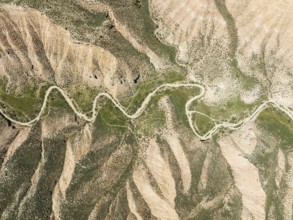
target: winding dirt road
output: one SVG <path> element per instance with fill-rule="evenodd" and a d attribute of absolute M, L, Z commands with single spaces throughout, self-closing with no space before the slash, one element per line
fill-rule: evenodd
<path fill-rule="evenodd" d="M 42 106 L 39 113 L 36 118 L 28 122 L 21 122 L 13 119 L 4 113 L 2 109 L 0 109 L 0 113 L 6 118 L 12 122 L 24 126 L 31 126 L 38 121 L 41 117 L 47 105 L 48 98 L 52 91 L 55 90 L 59 91 L 69 105 L 78 117 L 88 122 L 92 123 L 96 120 L 98 113 L 96 109 L 97 104 L 101 97 L 105 97 L 109 99 L 125 116 L 131 119 L 136 119 L 142 114 L 154 95 L 160 91 L 167 89 L 183 87 L 194 87 L 200 89 L 200 93 L 188 100 L 185 106 L 185 112 L 189 121 L 189 125 L 192 130 L 196 136 L 203 140 L 207 140 L 209 139 L 222 128 L 226 128 L 234 130 L 238 129 L 246 123 L 250 121 L 255 120 L 260 113 L 265 109 L 271 106 L 276 108 L 284 113 L 293 121 L 293 116 L 288 108 L 280 105 L 273 101 L 267 101 L 262 104 L 247 117 L 238 122 L 234 123 L 224 122 L 217 124 L 209 131 L 203 135 L 200 135 L 192 121 L 193 114 L 204 114 L 193 110 L 191 112 L 190 108 L 193 102 L 203 97 L 205 93 L 205 89 L 204 86 L 196 83 L 174 83 L 172 84 L 164 84 L 158 87 L 147 95 L 141 105 L 134 114 L 128 114 L 124 106 L 122 106 L 120 102 L 107 93 L 101 93 L 96 96 L 93 103 L 92 108 L 92 116 L 90 117 L 83 113 L 78 111 L 72 100 L 66 93 L 64 90 L 57 86 L 51 86 L 46 92 Z"/>

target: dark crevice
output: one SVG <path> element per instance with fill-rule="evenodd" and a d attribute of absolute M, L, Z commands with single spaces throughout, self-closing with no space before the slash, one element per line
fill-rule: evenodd
<path fill-rule="evenodd" d="M 139 82 L 138 81 L 140 78 L 140 73 L 138 73 L 138 74 L 133 81 L 135 84 Z"/>

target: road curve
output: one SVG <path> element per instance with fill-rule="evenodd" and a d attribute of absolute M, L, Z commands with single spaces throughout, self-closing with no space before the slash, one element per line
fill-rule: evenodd
<path fill-rule="evenodd" d="M 96 120 L 98 113 L 96 109 L 97 104 L 101 97 L 105 97 L 109 99 L 125 116 L 131 119 L 136 119 L 142 114 L 154 95 L 160 91 L 171 88 L 188 87 L 193 88 L 191 87 L 200 88 L 200 93 L 188 100 L 185 106 L 185 112 L 187 116 L 190 127 L 196 136 L 202 140 L 207 140 L 209 139 L 222 128 L 226 128 L 234 130 L 238 129 L 246 123 L 250 121 L 255 120 L 260 113 L 265 109 L 271 106 L 276 108 L 284 113 L 293 121 L 293 116 L 290 110 L 285 107 L 280 105 L 273 101 L 267 101 L 262 104 L 247 117 L 235 123 L 224 122 L 217 124 L 209 131 L 203 135 L 198 132 L 192 121 L 193 115 L 197 113 L 203 114 L 193 110 L 191 112 L 190 108 L 193 102 L 203 97 L 205 93 L 205 89 L 204 86 L 196 83 L 174 83 L 172 84 L 164 84 L 158 87 L 147 95 L 139 108 L 132 114 L 128 114 L 125 108 L 118 100 L 107 93 L 101 93 L 96 96 L 93 103 L 92 108 L 92 116 L 90 117 L 83 113 L 78 111 L 72 100 L 66 93 L 64 90 L 57 86 L 53 86 L 49 87 L 45 94 L 44 100 L 41 108 L 39 113 L 36 118 L 28 122 L 21 122 L 13 119 L 4 113 L 2 109 L 0 109 L 0 113 L 7 119 L 14 123 L 18 124 L 22 126 L 31 126 L 39 120 L 44 111 L 47 106 L 47 102 L 49 96 L 53 90 L 57 90 L 61 94 L 77 116 L 86 121 L 92 123 Z"/>
<path fill-rule="evenodd" d="M 166 89 L 184 87 L 192 87 L 199 88 L 201 92 L 197 97 L 203 97 L 205 89 L 202 85 L 193 83 L 176 83 L 172 84 L 164 84 L 158 87 L 147 95 L 141 105 L 134 114 L 127 114 L 125 107 L 121 105 L 119 101 L 111 96 L 110 94 L 106 93 L 99 93 L 95 98 L 93 102 L 92 109 L 92 116 L 90 117 L 83 113 L 78 111 L 73 101 L 67 94 L 63 89 L 57 86 L 53 86 L 49 87 L 45 94 L 43 103 L 39 113 L 36 117 L 30 121 L 26 122 L 22 122 L 15 120 L 4 113 L 2 109 L 0 109 L 0 113 L 6 118 L 11 121 L 17 124 L 24 126 L 30 126 L 37 122 L 40 118 L 46 108 L 49 95 L 51 94 L 53 90 L 57 90 L 61 94 L 77 116 L 83 119 L 88 122 L 94 122 L 98 114 L 96 107 L 98 102 L 100 98 L 105 97 L 109 99 L 125 116 L 131 119 L 135 119 L 141 115 L 153 96 L 160 91 Z"/>

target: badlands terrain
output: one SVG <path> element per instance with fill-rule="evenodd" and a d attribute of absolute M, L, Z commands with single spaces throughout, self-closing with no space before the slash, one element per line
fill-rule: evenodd
<path fill-rule="evenodd" d="M 252 220 L 293 220 L 293 2 L 289 0 L 266 1 L 262 0 L 180 0 L 0 0 L 0 219 L 55 219 L 162 220 L 184 219 L 207 220 L 237 219 Z"/>

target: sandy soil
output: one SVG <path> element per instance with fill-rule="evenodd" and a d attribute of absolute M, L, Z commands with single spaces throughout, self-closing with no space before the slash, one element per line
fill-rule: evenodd
<path fill-rule="evenodd" d="M 167 97 L 163 97 L 160 101 L 160 105 L 161 107 L 165 112 L 166 119 L 167 123 L 167 130 L 162 134 L 169 145 L 173 154 L 175 157 L 180 169 L 181 173 L 181 179 L 182 177 L 184 192 L 185 190 L 186 194 L 190 187 L 191 183 L 191 173 L 190 166 L 180 141 L 179 137 L 174 128 L 173 123 L 172 115 L 172 111 L 169 99 Z"/>
<path fill-rule="evenodd" d="M 143 220 L 143 219 L 137 211 L 135 201 L 133 194 L 129 185 L 129 183 L 127 183 L 126 187 L 127 191 L 127 195 L 128 205 L 131 213 L 135 216 L 137 220 Z"/>
<path fill-rule="evenodd" d="M 278 156 L 278 167 L 276 169 L 276 175 L 275 179 L 277 187 L 280 187 L 280 184 L 284 175 L 286 172 L 285 167 L 286 169 L 285 165 L 286 167 L 286 161 L 284 153 L 281 149 L 279 149 Z"/>
<path fill-rule="evenodd" d="M 146 160 L 145 160 L 147 165 L 149 169 L 159 186 L 163 195 L 169 204 L 174 208 L 175 206 L 175 200 L 176 194 L 175 183 L 168 161 L 165 160 L 161 155 L 159 147 L 154 138 L 149 141 L 149 146 L 146 153 L 147 155 Z"/>
<path fill-rule="evenodd" d="M 161 219 L 178 220 L 179 219 L 178 215 L 175 209 L 165 200 L 160 197 L 154 190 L 151 185 L 150 181 L 144 167 L 139 166 L 141 167 L 137 167 L 133 174 L 133 179 L 141 195 L 149 207 L 153 216 L 158 217 L 156 218 Z"/>
<path fill-rule="evenodd" d="M 242 211 L 242 219 L 265 219 L 265 206 L 266 196 L 260 182 L 260 179 L 257 168 L 253 165 L 245 158 L 242 151 L 251 152 L 256 144 L 252 134 L 246 134 L 248 135 L 235 135 L 231 137 L 228 136 L 221 139 L 219 142 L 222 153 L 231 167 L 236 187 L 237 187 L 242 195 L 243 210 Z M 237 133 L 239 134 L 242 130 L 244 133 L 246 129 L 242 129 Z M 252 140 L 252 146 L 249 146 L 251 142 L 248 139 Z M 252 139 L 247 137 L 251 136 L 252 135 Z"/>
<path fill-rule="evenodd" d="M 206 188 L 208 179 L 208 171 L 209 165 L 212 155 L 212 154 L 209 150 L 208 152 L 203 165 L 200 177 L 200 180 L 198 185 L 198 189 L 200 190 L 204 190 Z"/>
<path fill-rule="evenodd" d="M 23 128 L 18 134 L 10 145 L 7 152 L 3 165 L 6 164 L 4 163 L 10 159 L 10 158 L 22 144 L 28 137 L 29 133 L 30 133 L 31 129 L 30 127 L 25 127 L 27 128 Z"/>
<path fill-rule="evenodd" d="M 188 62 L 189 58 L 190 58 L 188 52 L 190 48 L 189 47 L 195 37 L 201 32 L 208 35 L 211 33 L 218 37 L 224 37 L 221 39 L 225 42 L 226 38 L 224 36 L 226 32 L 225 27 L 225 22 L 217 10 L 215 5 L 212 0 L 205 1 L 205 2 L 198 0 L 184 0 L 179 2 L 175 0 L 168 0 L 164 1 L 154 0 L 150 0 L 150 10 L 154 18 L 159 25 L 159 29 L 157 31 L 158 36 L 167 43 L 177 46 L 179 50 L 178 53 L 178 59 L 183 62 Z"/>
<path fill-rule="evenodd" d="M 293 194 L 293 168 L 292 170 L 293 164 L 293 153 L 289 153 L 288 156 L 288 163 L 290 166 L 291 167 L 285 176 L 285 182 L 287 185 L 287 190 L 285 191 L 283 200 L 284 208 L 285 220 L 291 220 L 292 218 L 293 212 L 292 208 Z"/>
<path fill-rule="evenodd" d="M 277 58 L 281 58 L 286 65 L 290 65 L 292 68 L 293 46 L 290 40 L 293 36 L 292 30 L 293 28 L 293 19 L 292 21 L 293 13 L 293 2 L 280 0 L 272 1 L 269 4 L 266 0 L 251 1 L 253 0 L 243 1 L 238 1 L 228 0 L 226 2 L 228 9 L 235 19 L 238 30 L 239 42 L 239 50 L 243 51 L 248 57 L 253 53 L 260 53 L 264 48 L 265 55 L 269 55 L 269 50 L 276 50 L 275 55 Z"/>
<path fill-rule="evenodd" d="M 22 87 L 21 82 L 25 77 L 33 77 L 35 80 L 38 79 L 54 82 L 61 86 L 67 83 L 87 85 L 98 89 L 101 85 L 106 87 L 110 93 L 114 96 L 116 95 L 117 85 L 114 76 L 117 69 L 117 60 L 110 52 L 100 47 L 74 41 L 71 37 L 69 32 L 61 27 L 54 24 L 45 16 L 36 10 L 9 5 L 1 5 L 0 22 L 0 27 L 4 29 L 8 25 L 13 25 L 17 31 L 17 35 L 12 39 L 10 35 L 7 31 L 0 36 L 1 40 L 0 48 L 3 52 L 12 48 L 17 54 L 19 59 L 10 58 L 10 60 L 2 59 L 0 61 L 2 67 L 17 69 L 22 63 L 22 72 L 27 72 L 28 76 L 24 75 L 22 76 L 9 73 L 10 84 L 14 86 L 18 85 Z M 36 50 L 43 45 L 42 53 L 46 56 L 46 59 L 38 57 L 40 52 Z M 7 71 L 2 68 L 1 75 L 7 75 Z M 32 34 L 31 27 L 36 31 L 35 35 Z M 36 45 L 36 40 L 40 41 L 42 45 Z M 27 51 L 20 49 L 27 46 Z M 55 73 L 52 75 L 52 70 Z"/>

